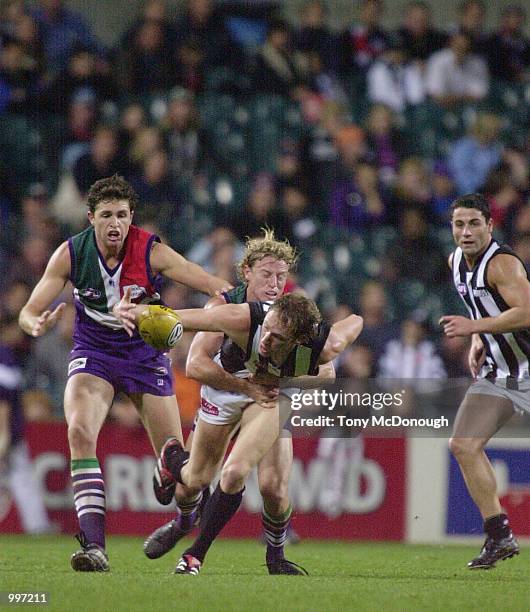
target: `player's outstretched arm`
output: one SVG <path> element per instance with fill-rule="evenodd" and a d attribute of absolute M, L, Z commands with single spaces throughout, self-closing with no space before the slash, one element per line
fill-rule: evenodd
<path fill-rule="evenodd" d="M 343 352 L 352 342 L 354 342 L 361 332 L 363 327 L 363 318 L 357 315 L 353 314 L 342 320 L 337 322 L 332 326 L 326 342 L 319 358 L 319 364 L 323 364 L 330 362 Z"/>
<path fill-rule="evenodd" d="M 50 305 L 63 289 L 69 277 L 71 264 L 68 243 L 64 241 L 53 254 L 42 277 L 34 288 L 28 301 L 22 309 L 19 315 L 19 325 L 26 333 L 35 337 L 43 335 L 54 325 L 62 313 L 65 304 L 61 303 L 52 311 L 48 310 Z"/>
<path fill-rule="evenodd" d="M 444 331 L 449 337 L 464 336 L 481 333 L 502 334 L 530 328 L 530 285 L 524 267 L 520 261 L 512 255 L 503 254 L 497 256 L 490 261 L 487 274 L 488 284 L 497 290 L 509 308 L 497 316 L 473 320 L 461 316 L 447 315 L 440 319 L 440 324 L 444 326 Z"/>
<path fill-rule="evenodd" d="M 269 407 L 269 402 L 277 396 L 278 390 L 269 389 L 261 385 L 251 382 L 246 378 L 240 378 L 226 371 L 212 359 L 218 351 L 223 339 L 223 334 L 208 332 L 198 332 L 191 343 L 186 364 L 186 375 L 206 385 L 219 389 L 247 395 L 265 407 Z M 223 297 L 217 296 L 209 300 L 204 308 L 208 309 L 227 304 Z"/>
<path fill-rule="evenodd" d="M 189 261 L 165 244 L 154 242 L 150 255 L 150 264 L 152 269 L 155 273 L 159 273 L 175 281 L 212 296 L 216 295 L 231 288 L 230 283 L 224 279 L 211 275 L 200 266 Z"/>

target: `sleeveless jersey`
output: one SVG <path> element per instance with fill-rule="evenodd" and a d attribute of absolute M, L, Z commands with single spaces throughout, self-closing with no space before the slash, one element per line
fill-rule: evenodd
<path fill-rule="evenodd" d="M 150 252 L 154 241 L 160 242 L 158 237 L 131 224 L 125 244 L 125 253 L 121 262 L 113 269 L 108 268 L 97 246 L 93 227 L 91 226 L 68 240 L 71 260 L 71 270 L 70 279 L 73 285 L 76 310 L 76 319 L 74 331 L 74 350 L 81 349 L 110 350 L 115 356 L 132 357 L 148 359 L 159 352 L 145 344 L 136 330 L 132 338 L 128 336 L 122 325 L 112 313 L 113 306 L 118 303 L 127 288 L 131 288 L 131 300 L 136 303 L 149 303 L 161 301 L 157 289 L 157 280 L 153 276 L 149 262 Z"/>
<path fill-rule="evenodd" d="M 460 247 L 453 252 L 452 267 L 454 284 L 472 319 L 477 320 L 483 318 L 497 316 L 510 308 L 506 303 L 498 291 L 489 285 L 487 279 L 488 265 L 492 258 L 500 254 L 506 254 L 517 257 L 510 248 L 504 245 L 500 245 L 493 239 L 489 246 L 476 262 L 471 271 L 468 267 Z M 521 331 L 499 334 L 479 334 L 487 352 L 486 360 L 478 376 L 489 378 L 509 378 L 520 379 L 529 377 L 530 342 L 530 330 L 519 330 Z"/>
<path fill-rule="evenodd" d="M 330 331 L 330 325 L 326 322 L 320 322 L 315 338 L 308 344 L 295 346 L 281 366 L 277 367 L 268 359 L 259 354 L 259 345 L 261 334 L 261 328 L 266 314 L 272 304 L 268 302 L 249 302 L 251 322 L 246 350 L 245 352 L 231 340 L 225 338 L 220 353 L 220 363 L 227 372 L 234 373 L 246 370 L 252 373 L 259 371 L 268 373 L 282 378 L 318 374 L 318 361 Z"/>

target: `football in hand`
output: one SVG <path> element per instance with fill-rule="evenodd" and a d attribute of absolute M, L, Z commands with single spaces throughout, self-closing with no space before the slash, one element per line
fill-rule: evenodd
<path fill-rule="evenodd" d="M 159 305 L 148 306 L 150 307 L 139 317 L 138 324 L 139 334 L 145 342 L 160 351 L 168 350 L 177 344 L 182 337 L 184 329 L 180 317 L 172 309 Z"/>

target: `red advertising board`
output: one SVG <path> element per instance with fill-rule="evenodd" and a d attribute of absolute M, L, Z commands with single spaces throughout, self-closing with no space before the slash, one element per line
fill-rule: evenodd
<path fill-rule="evenodd" d="M 361 444 L 347 440 L 319 441 L 312 439 L 294 440 L 295 458 L 291 480 L 291 497 L 295 511 L 293 522 L 295 528 L 303 538 L 403 540 L 405 525 L 405 493 L 406 439 L 367 439 Z M 131 429 L 109 424 L 102 429 L 98 445 L 98 456 L 104 472 L 107 500 L 107 531 L 111 534 L 145 535 L 169 519 L 173 513 L 157 503 L 151 489 L 154 457 L 145 432 L 140 428 Z M 77 526 L 69 477 L 69 457 L 65 424 L 30 424 L 26 432 L 37 476 L 43 486 L 46 505 L 51 519 L 59 523 L 65 533 L 76 533 Z M 256 477 L 252 476 L 247 485 L 242 508 L 221 535 L 233 537 L 255 537 L 261 533 L 260 517 L 261 503 Z M 20 529 L 17 511 L 4 494 L 0 509 L 0 533 L 19 533 Z"/>

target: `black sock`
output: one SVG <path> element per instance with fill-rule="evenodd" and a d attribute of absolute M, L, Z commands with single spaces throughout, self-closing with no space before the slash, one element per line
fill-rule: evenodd
<path fill-rule="evenodd" d="M 189 460 L 189 452 L 185 451 L 180 444 L 174 444 L 165 449 L 164 455 L 163 459 L 167 467 L 177 482 L 184 484 L 181 479 L 181 471 L 183 467 Z"/>
<path fill-rule="evenodd" d="M 202 529 L 211 511 L 211 504 L 212 494 L 209 485 L 203 489 L 202 493 L 203 493 L 202 499 L 199 507 L 200 517 L 199 527 Z"/>
<path fill-rule="evenodd" d="M 234 494 L 230 494 L 223 492 L 218 484 L 208 503 L 210 510 L 201 528 L 201 532 L 191 547 L 184 552 L 203 562 L 208 550 L 217 536 L 238 510 L 242 500 L 244 489 Z"/>
<path fill-rule="evenodd" d="M 511 533 L 511 531 L 508 518 L 506 514 L 501 514 L 490 517 L 484 521 L 484 531 L 489 537 L 495 540 L 500 540 L 509 537 Z"/>

